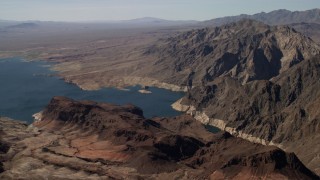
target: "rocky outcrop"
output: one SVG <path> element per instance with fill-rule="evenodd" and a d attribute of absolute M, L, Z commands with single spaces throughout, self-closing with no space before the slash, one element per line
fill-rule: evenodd
<path fill-rule="evenodd" d="M 247 179 L 251 177 L 267 177 L 273 179 L 281 178 L 292 179 L 315 179 L 320 178 L 305 167 L 294 154 L 288 154 L 277 148 L 254 144 L 222 132 L 217 134 L 209 133 L 201 123 L 196 121 L 190 116 L 185 115 L 172 118 L 162 118 L 144 119 L 142 110 L 132 105 L 121 106 L 87 101 L 77 101 L 62 97 L 55 97 L 43 111 L 35 116 L 38 120 L 29 128 L 23 123 L 0 117 L 1 137 L 0 142 L 5 145 L 1 146 L 0 159 L 3 171 L 0 175 L 0 179 L 136 179 L 141 178 L 146 179 L 206 179 L 220 177 L 231 179 Z"/>
<path fill-rule="evenodd" d="M 204 143 L 193 138 L 185 137 L 177 135 L 170 135 L 172 136 L 167 136 L 165 137 L 155 144 L 155 147 L 165 154 L 169 158 L 176 160 L 186 159 L 192 157 L 195 153 L 197 151 L 202 147 L 204 146 Z"/>

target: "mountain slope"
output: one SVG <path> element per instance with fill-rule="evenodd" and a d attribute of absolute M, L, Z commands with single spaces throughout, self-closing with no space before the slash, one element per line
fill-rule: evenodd
<path fill-rule="evenodd" d="M 145 55 L 155 58 L 154 63 L 133 75 L 152 77 L 166 83 L 189 87 L 188 94 L 173 106 L 177 109 L 187 111 L 201 121 L 218 127 L 242 138 L 264 144 L 274 144 L 286 150 L 296 152 L 299 158 L 312 169 L 319 173 L 319 160 L 320 148 L 315 141 L 320 135 L 319 114 L 318 110 L 320 106 L 319 101 L 320 95 L 317 90 L 319 86 L 319 58 L 312 58 L 320 53 L 320 46 L 307 37 L 287 26 L 269 26 L 253 20 L 244 20 L 234 23 L 220 27 L 189 31 L 160 42 L 147 50 Z"/>
<path fill-rule="evenodd" d="M 152 77 L 168 83 L 184 86 L 198 86 L 206 82 L 211 81 L 218 77 L 231 77 L 245 83 L 254 80 L 269 79 L 278 75 L 298 63 L 315 55 L 320 52 L 320 47 L 309 38 L 289 27 L 285 26 L 278 26 L 272 27 L 256 21 L 250 20 L 243 20 L 236 23 L 232 23 L 221 27 L 211 28 L 189 31 L 159 42 L 146 51 L 145 54 L 155 61 L 133 75 Z"/>

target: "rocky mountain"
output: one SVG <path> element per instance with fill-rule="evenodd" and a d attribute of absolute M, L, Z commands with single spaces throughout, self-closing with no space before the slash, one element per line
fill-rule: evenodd
<path fill-rule="evenodd" d="M 146 50 L 145 55 L 154 59 L 154 62 L 145 67 L 139 72 L 133 75 L 153 77 L 163 82 L 185 86 L 200 86 L 204 83 L 209 82 L 219 77 L 232 77 L 242 83 L 246 83 L 255 80 L 269 79 L 276 76 L 292 67 L 305 59 L 308 59 L 320 52 L 320 46 L 306 36 L 287 26 L 269 26 L 259 22 L 247 19 L 219 27 L 199 29 L 181 33 L 176 36 L 160 41 Z"/>
<path fill-rule="evenodd" d="M 293 153 L 287 153 L 276 147 L 256 144 L 232 136 L 228 133 L 221 132 L 217 134 L 209 133 L 200 122 L 195 121 L 192 117 L 187 115 L 171 118 L 158 118 L 148 119 L 144 118 L 142 110 L 132 105 L 118 106 L 110 104 L 87 101 L 76 101 L 62 97 L 54 97 L 44 111 L 35 115 L 37 121 L 30 127 L 20 122 L 0 117 L 0 128 L 0 179 L 7 179 L 177 179 L 244 179 L 264 177 L 270 179 L 320 179 L 314 173 L 305 167 Z"/>
<path fill-rule="evenodd" d="M 213 19 L 204 22 L 205 25 L 216 26 L 220 26 L 229 23 L 235 22 L 244 19 L 251 19 L 255 20 L 271 25 L 279 25 L 297 23 L 320 23 L 320 9 L 315 9 L 303 11 L 291 11 L 283 9 L 279 9 L 281 10 L 277 10 L 267 13 L 264 12 L 251 15 L 244 14 L 236 16 L 231 16 Z"/>
<path fill-rule="evenodd" d="M 181 33 L 171 38 L 160 41 L 145 51 L 145 56 L 153 57 L 154 61 L 141 71 L 133 75 L 142 77 L 147 75 L 165 83 L 188 87 L 188 93 L 182 100 L 173 105 L 178 110 L 186 111 L 204 124 L 209 124 L 215 126 L 232 134 L 250 141 L 267 145 L 275 145 L 289 152 L 293 151 L 310 168 L 320 174 L 320 146 L 316 141 L 320 138 L 319 101 L 319 65 L 320 61 L 319 57 L 320 49 L 319 45 L 309 38 L 288 26 L 269 26 L 253 20 L 243 20 L 238 22 L 214 28 L 208 28 Z"/>

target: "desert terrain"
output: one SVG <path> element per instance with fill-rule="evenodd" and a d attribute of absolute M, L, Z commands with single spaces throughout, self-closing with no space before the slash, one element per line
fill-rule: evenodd
<path fill-rule="evenodd" d="M 62 97 L 54 97 L 47 107 L 39 114 L 31 127 L 24 124 L 1 117 L 1 167 L 4 172 L 0 176 L 8 179 L 21 178 L 60 178 L 123 179 L 127 177 L 134 179 L 145 178 L 156 179 L 160 178 L 203 179 L 246 179 L 263 177 L 269 179 L 319 179 L 320 169 L 320 155 L 319 138 L 320 133 L 319 90 L 320 65 L 319 56 L 320 51 L 319 38 L 320 10 L 295 11 L 279 10 L 251 15 L 243 15 L 219 18 L 206 21 L 179 21 L 175 22 L 149 19 L 139 19 L 118 23 L 85 23 L 33 22 L 2 22 L 0 28 L 0 58 L 19 56 L 28 61 L 46 61 L 54 63 L 50 68 L 55 71 L 60 78 L 85 90 L 95 90 L 105 87 L 123 88 L 134 85 L 153 86 L 186 93 L 185 97 L 176 102 L 173 107 L 188 114 L 174 118 L 144 118 L 142 109 L 132 106 L 119 107 L 115 105 L 85 101 L 80 102 Z M 215 134 L 209 133 L 202 124 L 218 127 L 222 132 Z M 23 175 L 32 170 L 28 177 Z M 59 174 L 69 174 L 62 178 Z"/>

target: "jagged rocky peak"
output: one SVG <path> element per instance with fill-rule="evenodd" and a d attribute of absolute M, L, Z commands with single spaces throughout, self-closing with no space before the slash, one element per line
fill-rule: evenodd
<path fill-rule="evenodd" d="M 156 60 L 154 64 L 149 67 L 150 71 L 146 73 L 163 81 L 175 84 L 197 86 L 204 82 L 211 81 L 218 77 L 224 77 L 228 76 L 238 80 L 244 84 L 253 80 L 267 80 L 278 75 L 282 72 L 304 60 L 310 58 L 320 52 L 320 47 L 309 38 L 287 26 L 269 26 L 254 20 L 245 19 L 238 22 L 229 24 L 219 27 L 206 28 L 194 30 L 182 33 L 163 41 L 160 41 L 148 50 L 148 55 L 152 55 Z"/>

